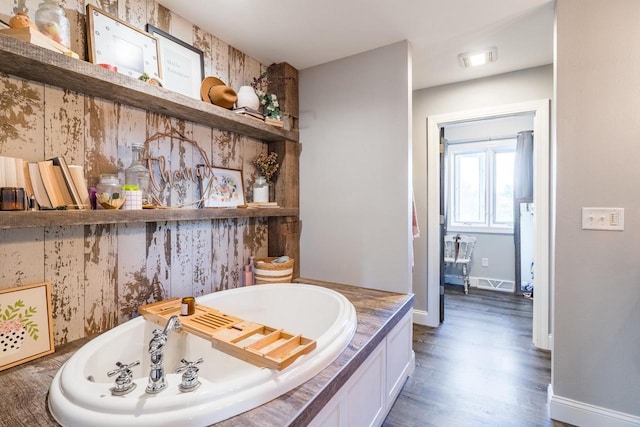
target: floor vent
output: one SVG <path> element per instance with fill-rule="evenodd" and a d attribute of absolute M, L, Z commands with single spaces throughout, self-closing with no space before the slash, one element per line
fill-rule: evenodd
<path fill-rule="evenodd" d="M 515 282 L 511 281 L 496 279 L 485 278 L 475 277 L 470 277 L 470 283 L 471 287 L 476 287 L 481 289 L 485 289 L 498 291 L 505 292 L 515 292 Z"/>

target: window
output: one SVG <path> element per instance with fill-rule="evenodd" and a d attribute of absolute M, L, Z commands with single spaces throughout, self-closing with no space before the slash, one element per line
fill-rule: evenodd
<path fill-rule="evenodd" d="M 514 167 L 516 138 L 504 140 L 454 144 L 448 144 L 448 167 L 447 176 L 449 192 L 448 201 L 448 221 L 447 228 L 453 231 L 477 231 L 511 233 L 513 228 L 513 205 Z"/>

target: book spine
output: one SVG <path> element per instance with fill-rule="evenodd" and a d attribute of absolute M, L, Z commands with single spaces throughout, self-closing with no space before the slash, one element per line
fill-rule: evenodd
<path fill-rule="evenodd" d="M 53 207 L 44 187 L 44 182 L 43 182 L 38 163 L 33 162 L 28 164 L 29 174 L 33 188 L 34 194 L 37 202 L 40 208 L 49 208 L 49 209 Z"/>
<path fill-rule="evenodd" d="M 57 208 L 65 205 L 64 201 L 61 195 L 57 190 L 56 179 L 53 172 L 53 163 L 50 161 L 42 161 L 38 163 L 39 169 L 47 196 L 51 202 L 51 208 Z"/>
<path fill-rule="evenodd" d="M 64 158 L 62 157 L 55 157 L 50 159 L 54 165 L 59 167 L 61 171 L 64 182 L 63 183 L 71 198 L 71 204 L 75 207 L 79 209 L 84 209 L 85 207 L 83 201 L 75 184 L 72 175 L 68 166 Z M 65 189 L 63 187 L 63 193 Z"/>

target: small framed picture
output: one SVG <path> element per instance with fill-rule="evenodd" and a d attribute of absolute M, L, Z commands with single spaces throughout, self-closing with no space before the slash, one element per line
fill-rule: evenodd
<path fill-rule="evenodd" d="M 112 16 L 92 5 L 87 5 L 87 33 L 89 60 L 95 64 L 105 64 L 117 67 L 117 72 L 137 78 L 145 73 L 152 78 L 162 78 L 160 55 L 157 39 L 148 33 L 137 28 L 126 22 Z"/>
<path fill-rule="evenodd" d="M 0 371 L 4 370 L 54 352 L 51 304 L 51 286 L 49 282 L 17 287 L 0 291 Z"/>
<path fill-rule="evenodd" d="M 147 24 L 147 31 L 151 34 L 157 37 L 159 45 L 164 87 L 187 96 L 200 100 L 200 91 L 201 83 L 204 78 L 204 56 L 202 51 L 171 35 L 150 24 Z"/>
<path fill-rule="evenodd" d="M 246 205 L 245 200 L 242 171 L 238 170 L 212 167 L 213 168 L 202 168 L 200 175 L 200 185 L 203 207 L 236 207 Z"/>

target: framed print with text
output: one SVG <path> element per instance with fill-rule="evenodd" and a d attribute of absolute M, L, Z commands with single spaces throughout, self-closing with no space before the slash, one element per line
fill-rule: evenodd
<path fill-rule="evenodd" d="M 147 31 L 151 34 L 157 37 L 159 45 L 164 87 L 174 91 L 200 100 L 200 88 L 204 75 L 204 59 L 202 51 L 167 33 L 150 24 L 147 24 Z"/>

